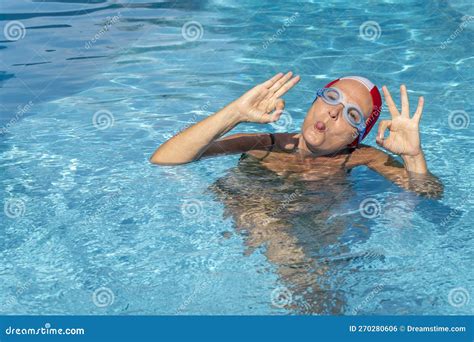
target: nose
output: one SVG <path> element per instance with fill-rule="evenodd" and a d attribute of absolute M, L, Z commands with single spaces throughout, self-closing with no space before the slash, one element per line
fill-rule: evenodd
<path fill-rule="evenodd" d="M 343 107 L 342 103 L 337 105 L 333 106 L 330 106 L 329 111 L 329 116 L 333 119 L 337 119 L 340 114 Z"/>

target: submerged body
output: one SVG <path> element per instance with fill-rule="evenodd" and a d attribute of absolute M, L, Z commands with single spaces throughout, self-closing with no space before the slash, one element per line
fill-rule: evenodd
<path fill-rule="evenodd" d="M 352 252 L 352 245 L 362 243 L 370 238 L 375 220 L 362 216 L 359 211 L 358 191 L 355 184 L 360 181 L 366 185 L 372 171 L 365 170 L 363 179 L 355 179 L 351 174 L 351 168 L 346 162 L 351 155 L 342 153 L 331 158 L 328 164 L 328 157 L 312 158 L 299 161 L 293 160 L 293 169 L 289 171 L 283 167 L 281 158 L 287 161 L 297 158 L 294 154 L 274 152 L 252 151 L 243 155 L 237 166 L 233 167 L 210 187 L 216 198 L 223 204 L 225 216 L 232 218 L 236 233 L 242 236 L 245 246 L 245 253 L 249 255 L 255 251 L 261 251 L 274 267 L 282 285 L 292 293 L 292 302 L 288 307 L 294 312 L 302 314 L 345 314 L 350 306 L 350 300 L 345 292 L 332 284 L 346 281 L 346 271 L 351 265 L 360 261 L 371 263 L 377 262 L 374 258 L 384 257 L 378 251 L 376 256 L 371 252 L 359 254 Z M 395 193 L 391 199 L 396 203 L 399 195 Z M 379 178 L 374 182 L 384 184 L 384 180 Z M 392 227 L 393 233 L 397 234 L 399 229 Z M 353 277 L 357 269 L 351 269 Z"/>
<path fill-rule="evenodd" d="M 355 193 L 346 173 L 341 170 L 317 181 L 311 180 L 302 180 L 294 173 L 277 175 L 250 153 L 242 158 L 236 167 L 231 169 L 210 187 L 216 198 L 224 204 L 224 216 L 231 216 L 237 233 L 243 237 L 246 256 L 257 250 L 262 250 L 268 261 L 272 263 L 284 287 L 292 293 L 291 310 L 299 313 L 342 314 L 345 309 L 344 294 L 329 286 L 324 285 L 328 278 L 331 265 L 318 258 L 319 253 L 329 246 L 335 244 L 340 237 L 344 235 L 349 224 L 350 216 L 331 220 L 331 212 Z M 342 248 L 337 253 L 348 253 L 346 249 Z"/>

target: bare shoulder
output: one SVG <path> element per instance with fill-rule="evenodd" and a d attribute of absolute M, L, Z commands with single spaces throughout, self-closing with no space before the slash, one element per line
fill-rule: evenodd
<path fill-rule="evenodd" d="M 346 166 L 350 168 L 357 166 L 364 165 L 376 164 L 381 163 L 385 164 L 386 163 L 394 164 L 398 163 L 395 158 L 394 158 L 385 152 L 377 148 L 370 146 L 362 144 L 352 152 L 350 157 Z"/>
<path fill-rule="evenodd" d="M 260 150 L 252 149 L 246 153 L 260 159 L 266 158 L 270 155 L 279 158 L 291 158 L 286 154 L 293 152 L 297 148 L 299 139 L 299 133 L 273 133 L 274 140 L 273 145 L 270 150 Z"/>
<path fill-rule="evenodd" d="M 384 152 L 371 146 L 361 144 L 352 152 L 346 166 L 350 168 L 353 167 L 363 165 L 367 165 L 377 160 L 389 156 Z"/>
<path fill-rule="evenodd" d="M 275 147 L 274 145 L 275 150 L 287 152 L 294 151 L 297 147 L 299 139 L 299 133 L 276 133 L 274 134 L 275 140 Z"/>

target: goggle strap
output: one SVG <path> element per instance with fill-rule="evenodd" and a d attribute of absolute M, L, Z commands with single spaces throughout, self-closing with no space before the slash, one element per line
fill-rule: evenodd
<path fill-rule="evenodd" d="M 364 136 L 366 130 L 366 126 L 364 126 L 364 127 L 359 133 L 358 139 L 358 143 L 359 145 L 362 140 Z"/>

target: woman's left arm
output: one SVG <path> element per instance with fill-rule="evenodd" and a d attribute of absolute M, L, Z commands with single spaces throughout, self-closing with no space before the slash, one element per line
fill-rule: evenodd
<path fill-rule="evenodd" d="M 418 106 L 413 116 L 410 119 L 408 97 L 406 88 L 403 84 L 400 88 L 401 94 L 401 98 L 402 110 L 399 112 L 388 90 L 385 86 L 382 88 L 391 116 L 391 120 L 382 120 L 379 125 L 378 132 L 376 139 L 377 144 L 388 151 L 398 155 L 402 158 L 403 164 L 382 151 L 366 146 L 359 149 L 356 153 L 354 163 L 358 160 L 365 165 L 406 189 L 430 197 L 441 198 L 443 191 L 443 186 L 440 180 L 429 172 L 421 146 L 419 132 L 419 123 L 421 119 L 423 109 L 424 101 L 423 97 L 419 97 Z M 383 137 L 387 129 L 389 130 L 389 137 Z"/>

